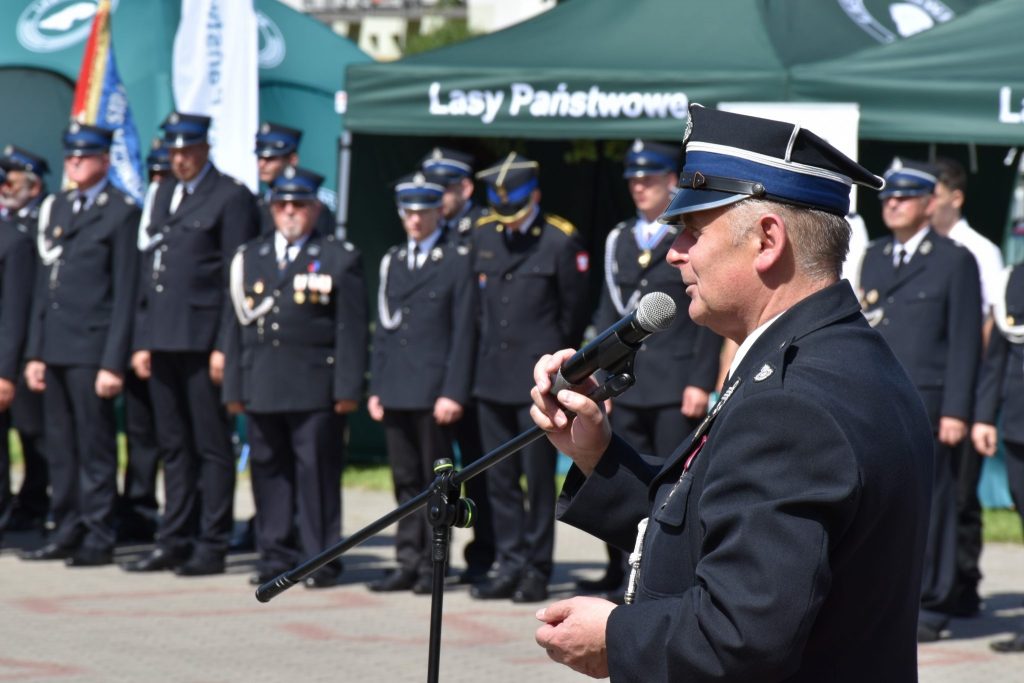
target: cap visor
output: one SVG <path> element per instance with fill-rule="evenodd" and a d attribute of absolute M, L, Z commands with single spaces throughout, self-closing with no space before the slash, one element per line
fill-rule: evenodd
<path fill-rule="evenodd" d="M 659 222 L 671 224 L 676 223 L 679 216 L 718 208 L 738 202 L 749 197 L 745 194 L 735 194 L 710 190 L 695 190 L 684 188 L 678 190 L 666 211 L 658 218 Z"/>

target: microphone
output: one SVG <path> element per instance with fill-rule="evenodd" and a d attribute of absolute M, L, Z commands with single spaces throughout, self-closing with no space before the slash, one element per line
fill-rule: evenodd
<path fill-rule="evenodd" d="M 670 327 L 676 315 L 676 304 L 672 297 L 662 292 L 652 292 L 642 297 L 636 309 L 604 331 L 563 363 L 553 381 L 551 394 L 556 396 L 559 391 L 580 383 L 599 369 L 615 371 L 622 362 L 636 352 L 644 340 L 653 333 L 663 331 Z"/>

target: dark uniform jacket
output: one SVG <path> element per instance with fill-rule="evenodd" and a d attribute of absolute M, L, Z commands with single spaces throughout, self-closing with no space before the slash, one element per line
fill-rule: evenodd
<path fill-rule="evenodd" d="M 20 376 L 21 359 L 27 333 L 32 300 L 32 288 L 36 272 L 36 251 L 34 242 L 12 222 L 4 221 L 0 223 L 0 377 L 16 384 Z"/>
<path fill-rule="evenodd" d="M 880 335 L 869 328 L 847 283 L 841 282 L 803 300 L 774 322 L 748 350 L 707 421 L 657 470 L 616 436 L 589 479 L 570 469 L 558 507 L 561 519 L 624 549 L 633 549 L 638 522 L 648 516 L 635 602 L 612 611 L 606 633 L 612 681 L 772 681 L 916 681 L 916 630 L 922 561 L 932 482 L 932 441 L 926 413 L 909 379 Z"/>
<path fill-rule="evenodd" d="M 618 224 L 607 237 L 601 300 L 594 317 L 594 327 L 599 333 L 636 308 L 636 303 L 626 307 L 636 292 L 635 302 L 652 291 L 662 292 L 672 297 L 676 304 L 676 318 L 669 329 L 649 337 L 636 354 L 634 372 L 637 383 L 614 401 L 619 404 L 640 408 L 681 404 L 684 387 L 695 386 L 709 392 L 714 390 L 717 379 L 722 339 L 709 329 L 695 324 L 687 313 L 690 300 L 683 287 L 679 271 L 666 262 L 666 256 L 678 230 L 675 226 L 667 226 L 668 231 L 654 248 L 645 256 L 638 246 L 632 230 L 638 219 L 634 218 Z M 613 299 L 613 294 L 627 310 L 619 311 Z"/>
<path fill-rule="evenodd" d="M 438 397 L 443 396 L 465 406 L 469 400 L 476 342 L 476 285 L 471 268 L 469 248 L 446 245 L 439 241 L 419 268 L 409 269 L 407 262 L 407 249 L 404 245 L 392 247 L 383 258 L 380 269 L 382 286 L 378 298 L 378 321 L 373 339 L 370 394 L 378 396 L 385 409 L 408 410 L 430 410 Z"/>
<path fill-rule="evenodd" d="M 480 336 L 474 382 L 474 395 L 478 398 L 512 405 L 529 403 L 533 366 L 541 355 L 578 344 L 589 316 L 586 300 L 588 257 L 572 225 L 560 217 L 538 213 L 530 228 L 510 242 L 505 227 L 491 216 L 481 218 L 476 229 L 474 259 L 481 301 Z"/>
<path fill-rule="evenodd" d="M 98 366 L 119 374 L 125 373 L 131 348 L 139 260 L 136 239 L 141 210 L 133 200 L 108 182 L 89 207 L 73 213 L 74 192 L 54 195 L 40 250 L 44 260 L 38 274 L 26 357 L 61 366 Z M 52 251 L 54 261 L 48 265 L 44 251 Z"/>
<path fill-rule="evenodd" d="M 318 200 L 321 206 L 320 212 L 313 232 L 322 236 L 335 235 L 336 229 L 336 216 L 328 207 Z M 275 226 L 266 196 L 258 196 L 257 203 L 260 223 L 259 236 L 273 235 L 276 230 Z"/>
<path fill-rule="evenodd" d="M 348 242 L 313 234 L 282 273 L 278 270 L 273 235 L 259 237 L 243 246 L 233 262 L 233 326 L 227 340 L 223 401 L 242 401 L 249 412 L 271 413 L 330 410 L 336 400 L 362 400 L 365 373 L 368 323 L 365 284 L 360 253 Z M 260 313 L 243 326 L 237 312 L 240 306 Z"/>
<path fill-rule="evenodd" d="M 996 303 L 996 315 L 1000 316 L 990 338 L 978 384 L 975 421 L 995 425 L 998 417 L 1001 413 L 1000 434 L 1005 441 L 1024 444 L 1024 338 L 1016 336 L 1021 331 L 1013 330 L 1016 338 L 1012 342 L 1007 336 L 1009 330 L 1020 327 L 1024 322 L 1024 268 L 1017 266 L 1011 269 L 1005 292 L 998 293 L 1004 300 Z"/>
<path fill-rule="evenodd" d="M 953 417 L 969 422 L 972 418 L 976 376 L 981 354 L 981 300 L 979 275 L 975 259 L 967 249 L 930 230 L 911 259 L 897 271 L 893 267 L 892 239 L 888 237 L 872 241 L 867 248 L 862 264 L 860 283 L 866 317 L 888 342 L 921 394 L 935 429 L 940 417 Z"/>
<path fill-rule="evenodd" d="M 133 348 L 146 350 L 208 352 L 215 349 L 223 350 L 224 338 L 233 318 L 227 287 L 228 264 L 239 246 L 258 234 L 259 220 L 253 196 L 244 185 L 212 167 L 190 196 L 184 199 L 174 214 L 169 211 L 177 181 L 172 177 L 164 180 L 158 187 L 147 232 L 155 241 L 143 256 L 138 326 Z"/>

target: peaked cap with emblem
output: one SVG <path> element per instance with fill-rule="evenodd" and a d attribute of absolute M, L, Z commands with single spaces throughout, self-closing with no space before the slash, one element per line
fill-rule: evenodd
<path fill-rule="evenodd" d="M 880 199 L 884 200 L 890 197 L 917 197 L 932 194 L 938 181 L 940 170 L 937 166 L 926 162 L 895 157 L 884 175 L 886 185 L 884 190 L 878 194 Z"/>
<path fill-rule="evenodd" d="M 3 149 L 3 153 L 0 157 L 0 166 L 6 171 L 28 171 L 40 176 L 49 172 L 48 164 L 45 159 L 28 151 L 13 145 L 8 145 Z"/>
<path fill-rule="evenodd" d="M 443 147 L 436 147 L 421 160 L 421 170 L 449 184 L 470 176 L 473 171 L 474 159 L 472 155 L 452 149 Z"/>
<path fill-rule="evenodd" d="M 303 134 L 301 130 L 270 122 L 262 122 L 255 137 L 255 154 L 261 158 L 271 158 L 289 155 L 297 151 L 300 142 Z"/>
<path fill-rule="evenodd" d="M 151 148 L 146 158 L 146 164 L 147 168 L 150 173 L 167 173 L 171 171 L 170 154 L 168 149 L 160 138 L 154 138 L 151 144 Z"/>
<path fill-rule="evenodd" d="M 179 149 L 207 142 L 207 135 L 211 122 L 211 118 L 204 115 L 183 113 L 174 111 L 160 124 L 164 134 L 165 145 L 170 149 Z"/>
<path fill-rule="evenodd" d="M 92 156 L 103 154 L 109 152 L 113 139 L 114 134 L 113 130 L 72 120 L 63 133 L 62 141 L 64 154 L 67 157 L 71 156 L 75 157 Z"/>
<path fill-rule="evenodd" d="M 445 189 L 443 182 L 435 176 L 426 174 L 421 171 L 401 177 L 394 185 L 396 202 L 399 209 L 416 210 L 428 209 L 440 207 Z"/>
<path fill-rule="evenodd" d="M 624 158 L 624 178 L 640 177 L 678 172 L 678 168 L 681 151 L 679 145 L 672 145 L 646 140 L 636 139 L 631 145 Z"/>
<path fill-rule="evenodd" d="M 506 158 L 496 165 L 478 172 L 475 176 L 486 183 L 488 202 L 499 222 L 511 223 L 524 217 L 531 208 L 531 193 L 539 186 L 539 163 L 511 151 Z"/>
<path fill-rule="evenodd" d="M 679 190 L 660 220 L 667 223 L 677 223 L 682 215 L 726 206 L 750 197 L 761 198 L 825 211 L 844 216 L 848 213 L 851 187 L 854 183 L 875 189 L 882 189 L 884 181 L 842 153 L 817 135 L 795 124 L 705 108 L 698 104 L 691 104 L 683 145 L 683 168 L 678 185 Z"/>
<path fill-rule="evenodd" d="M 285 201 L 312 201 L 316 199 L 318 190 L 324 179 L 322 176 L 310 170 L 292 166 L 288 166 L 283 171 L 272 183 L 270 201 L 274 202 Z"/>

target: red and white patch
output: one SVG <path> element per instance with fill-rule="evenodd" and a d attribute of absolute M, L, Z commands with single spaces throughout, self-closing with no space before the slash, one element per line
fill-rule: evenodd
<path fill-rule="evenodd" d="M 589 257 L 588 253 L 584 251 L 581 251 L 576 254 L 576 265 L 578 272 L 583 273 L 587 272 L 589 269 Z"/>

